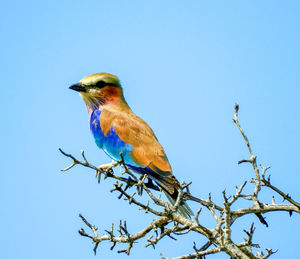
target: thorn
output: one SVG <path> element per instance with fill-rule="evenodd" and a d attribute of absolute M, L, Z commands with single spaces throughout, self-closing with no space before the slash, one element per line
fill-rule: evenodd
<path fill-rule="evenodd" d="M 239 110 L 239 104 L 235 103 L 235 107 L 233 108 L 235 108 L 235 112 L 238 112 Z"/>
<path fill-rule="evenodd" d="M 267 227 L 268 227 L 268 223 L 266 222 L 265 217 L 264 217 L 259 213 L 255 213 L 255 214 L 259 219 L 259 221 Z"/>

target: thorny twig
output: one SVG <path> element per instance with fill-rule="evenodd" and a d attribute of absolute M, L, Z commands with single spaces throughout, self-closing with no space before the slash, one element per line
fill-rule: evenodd
<path fill-rule="evenodd" d="M 120 161 L 107 164 L 97 167 L 89 163 L 85 157 L 84 151 L 82 149 L 81 153 L 83 158 L 83 162 L 77 159 L 72 155 L 64 152 L 60 147 L 59 150 L 63 155 L 72 159 L 73 161 L 71 165 L 63 169 L 61 169 L 62 173 L 69 170 L 76 165 L 81 165 L 87 167 L 96 171 L 96 175 L 98 179 L 99 184 L 100 182 L 101 173 L 102 174 L 106 175 L 104 179 L 108 178 L 112 178 L 126 183 L 130 186 L 133 186 L 137 184 L 137 181 L 133 180 L 130 178 L 126 178 L 118 176 L 114 174 L 113 173 L 113 168 L 117 167 L 119 165 L 126 166 L 124 162 Z M 146 183 L 145 184 L 146 186 L 151 189 L 159 191 L 160 189 L 156 186 L 152 184 Z M 128 169 L 126 171 L 130 172 Z M 105 169 L 102 168 L 107 168 Z"/>
<path fill-rule="evenodd" d="M 132 248 L 136 241 L 141 239 L 148 234 L 146 247 L 151 246 L 154 248 L 160 240 L 166 237 L 176 240 L 175 236 L 185 235 L 191 232 L 195 232 L 206 237 L 208 241 L 198 250 L 194 242 L 193 246 L 194 252 L 189 254 L 176 257 L 176 259 L 199 258 L 205 258 L 205 256 L 216 253 L 223 252 L 234 258 L 256 258 L 264 259 L 269 257 L 276 252 L 270 249 L 266 249 L 266 254 L 256 250 L 261 246 L 252 242 L 254 233 L 254 223 L 252 223 L 249 230 L 244 230 L 246 236 L 243 243 L 234 243 L 231 238 L 232 226 L 238 218 L 242 217 L 249 214 L 255 214 L 263 224 L 268 225 L 261 213 L 267 213 L 277 211 L 287 211 L 291 214 L 293 212 L 300 214 L 300 204 L 278 188 L 271 184 L 270 177 L 266 178 L 265 174 L 270 167 L 261 167 L 262 173 L 257 165 L 257 159 L 252 150 L 250 143 L 239 122 L 238 117 L 239 106 L 236 103 L 233 121 L 239 130 L 244 140 L 251 158 L 239 160 L 238 164 L 246 163 L 250 163 L 254 171 L 255 178 L 250 182 L 254 184 L 254 189 L 252 193 L 243 193 L 247 182 L 246 180 L 240 187 L 236 187 L 236 193 L 232 196 L 228 196 L 224 190 L 223 195 L 224 201 L 222 205 L 213 202 L 210 194 L 206 200 L 191 195 L 188 187 L 191 183 L 187 184 L 181 183 L 178 198 L 173 206 L 159 197 L 156 197 L 152 191 L 159 191 L 160 189 L 150 181 L 146 182 L 147 175 L 142 176 L 139 180 L 128 168 L 121 153 L 121 160 L 97 167 L 88 162 L 83 151 L 81 153 L 83 161 L 81 161 L 59 149 L 62 154 L 72 159 L 72 164 L 61 171 L 68 171 L 76 165 L 81 165 L 94 170 L 99 182 L 101 175 L 104 175 L 104 179 L 109 178 L 117 180 L 111 192 L 120 192 L 119 198 L 123 198 L 129 202 L 129 204 L 134 204 L 146 213 L 150 213 L 157 217 L 145 228 L 134 234 L 130 234 L 126 221 L 121 221 L 117 232 L 120 234 L 115 234 L 113 223 L 110 230 L 105 230 L 106 234 L 98 235 L 98 229 L 87 221 L 81 214 L 80 217 L 86 226 L 91 230 L 92 234 L 87 233 L 83 228 L 79 230 L 80 235 L 91 239 L 95 243 L 94 250 L 95 254 L 100 243 L 104 241 L 112 242 L 111 251 L 115 248 L 117 244 L 127 244 L 127 248 L 118 250 L 118 253 L 125 253 L 129 255 Z M 189 200 L 199 203 L 201 206 L 193 219 L 188 219 L 183 217 L 177 212 L 178 208 L 183 200 Z M 263 187 L 268 188 L 276 193 L 290 204 L 276 204 L 273 195 L 272 204 L 263 203 L 259 199 L 259 194 Z M 199 217 L 204 207 L 211 213 L 216 222 L 215 228 L 210 229 L 205 227 Z M 129 187 L 134 186 L 137 188 L 137 193 L 141 195 L 144 190 L 151 201 L 164 211 L 153 209 L 148 200 L 145 204 L 139 201 L 139 197 L 135 197 L 136 192 L 129 193 Z M 232 206 L 241 200 L 252 201 L 253 205 L 249 207 L 233 210 Z M 128 175 L 128 178 L 114 174 L 113 168 L 121 165 L 124 169 L 122 175 Z"/>

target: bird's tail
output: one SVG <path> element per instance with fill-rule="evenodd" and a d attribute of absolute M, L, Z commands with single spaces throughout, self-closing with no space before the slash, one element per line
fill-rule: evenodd
<path fill-rule="evenodd" d="M 146 174 L 160 186 L 168 199 L 171 203 L 173 205 L 174 205 L 177 199 L 178 195 L 179 183 L 178 181 L 172 173 L 172 172 L 163 171 L 153 165 L 151 165 L 151 171 L 146 172 Z M 190 218 L 194 215 L 192 211 L 185 201 L 183 200 L 182 200 L 178 208 L 178 210 L 179 214 L 186 218 Z"/>
<path fill-rule="evenodd" d="M 195 215 L 194 214 L 193 212 L 186 202 L 187 201 L 182 200 L 178 208 L 178 210 L 179 214 L 186 218 L 190 218 Z M 176 189 L 174 193 L 175 194 L 170 195 L 167 191 L 163 190 L 164 193 L 168 199 L 171 203 L 173 205 L 174 205 L 178 196 L 178 193 Z"/>

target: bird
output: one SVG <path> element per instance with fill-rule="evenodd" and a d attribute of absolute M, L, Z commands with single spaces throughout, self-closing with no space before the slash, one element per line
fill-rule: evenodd
<path fill-rule="evenodd" d="M 122 87 L 118 77 L 109 73 L 97 73 L 88 76 L 82 79 L 77 83 L 70 86 L 69 88 L 78 92 L 82 98 L 87 108 L 89 116 L 89 127 L 97 146 L 101 149 L 113 160 L 118 161 L 122 159 L 128 168 L 134 172 L 142 175 L 146 174 L 149 179 L 154 181 L 162 190 L 170 202 L 174 205 L 180 188 L 180 184 L 173 174 L 172 169 L 165 152 L 162 146 L 159 142 L 153 131 L 147 123 L 133 112 L 125 100 Z M 179 205 L 178 212 L 186 218 L 191 218 L 194 214 L 184 199 Z"/>

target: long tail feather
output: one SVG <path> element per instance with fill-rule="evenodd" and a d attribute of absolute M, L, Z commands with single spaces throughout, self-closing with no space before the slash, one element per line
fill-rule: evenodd
<path fill-rule="evenodd" d="M 179 183 L 171 172 L 167 172 L 159 170 L 157 167 L 153 168 L 157 171 L 153 171 L 153 169 L 146 167 L 148 168 L 143 168 L 137 167 L 130 165 L 126 165 L 130 168 L 136 172 L 142 174 L 147 174 L 150 179 L 154 181 L 157 185 L 161 187 L 166 196 L 173 206 L 177 200 L 178 194 L 177 188 L 179 188 Z M 186 218 L 190 218 L 195 215 L 194 214 L 190 207 L 189 207 L 185 201 L 182 201 L 178 209 L 179 214 Z"/>
<path fill-rule="evenodd" d="M 186 218 L 190 218 L 195 215 L 194 214 L 190 207 L 188 205 L 185 201 L 182 201 L 179 206 L 178 210 L 179 214 Z M 178 194 L 177 190 L 172 196 L 167 192 L 163 190 L 165 194 L 168 199 L 172 204 L 173 205 L 175 204 Z"/>

